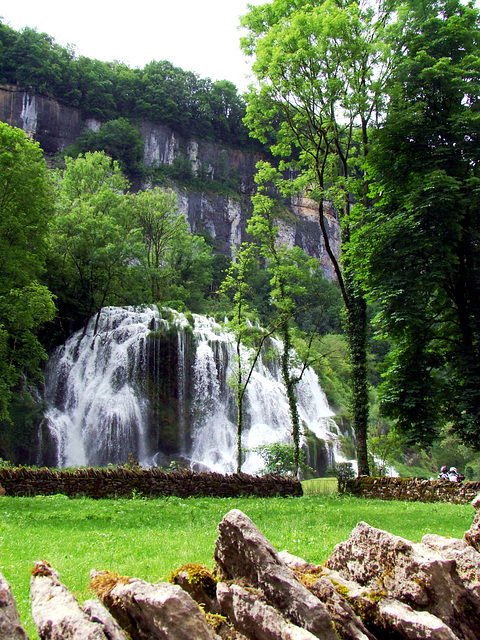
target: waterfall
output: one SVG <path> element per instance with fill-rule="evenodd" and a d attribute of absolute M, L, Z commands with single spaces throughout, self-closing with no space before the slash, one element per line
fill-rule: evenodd
<path fill-rule="evenodd" d="M 182 459 L 194 470 L 206 469 L 227 473 L 234 472 L 236 467 L 236 410 L 234 393 L 228 381 L 235 371 L 235 339 L 218 323 L 201 315 L 193 315 L 193 322 L 189 322 L 185 315 L 169 310 L 160 314 L 156 307 L 128 308 L 107 307 L 102 309 L 95 335 L 95 317 L 84 331 L 77 332 L 52 354 L 47 365 L 45 379 L 45 401 L 47 406 L 41 440 L 50 451 L 40 451 L 40 461 L 54 457 L 59 467 L 126 463 L 130 455 L 145 466 L 163 465 L 171 460 Z M 245 421 L 242 444 L 247 449 L 277 441 L 291 442 L 288 404 L 277 361 L 259 358 L 244 397 Z M 307 369 L 297 387 L 298 406 L 301 423 L 325 444 L 331 458 L 340 459 L 338 437 L 331 428 L 333 415 L 313 369 Z M 257 453 L 248 452 L 242 470 L 248 473 L 255 473 L 263 466 Z M 271 345 L 280 354 L 281 342 L 274 340 Z"/>

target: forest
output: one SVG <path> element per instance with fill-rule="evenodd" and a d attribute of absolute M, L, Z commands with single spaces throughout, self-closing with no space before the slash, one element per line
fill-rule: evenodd
<path fill-rule="evenodd" d="M 19 33 L 0 23 L 0 82 L 19 85 L 77 107 L 105 123 L 98 133 L 85 135 L 66 154 L 47 165 L 41 149 L 21 131 L 0 123 L 1 209 L 0 348 L 0 457 L 16 462 L 28 445 L 41 408 L 32 396 L 32 386 L 40 383 L 47 353 L 106 305 L 155 304 L 222 317 L 226 316 L 239 344 L 254 344 L 261 338 L 249 329 L 250 321 L 258 321 L 266 333 L 278 332 L 286 348 L 282 371 L 291 407 L 293 439 L 298 441 L 301 428 L 295 416 L 295 384 L 288 364 L 294 351 L 317 371 L 344 433 L 351 427 L 355 439 L 345 438 L 345 450 L 356 455 L 360 474 L 380 473 L 376 460 L 393 463 L 402 474 L 431 476 L 444 464 L 463 468 L 469 480 L 480 478 L 480 315 L 479 302 L 480 18 L 474 4 L 454 0 L 358 3 L 349 0 L 275 1 L 251 8 L 241 21 L 248 33 L 240 45 L 252 56 L 256 83 L 243 98 L 231 83 L 205 81 L 166 62 L 151 62 L 143 70 L 87 59 L 57 45 L 51 37 L 26 28 Z M 167 181 L 162 188 L 142 190 L 141 141 L 136 125 L 143 117 L 168 125 L 183 135 L 207 139 L 246 149 L 264 149 L 266 159 L 258 164 L 249 238 L 232 261 L 214 251 L 210 238 L 191 234 Z M 328 282 L 309 255 L 277 244 L 279 201 L 271 189 L 285 198 L 304 191 L 317 203 L 319 224 L 324 231 L 327 203 L 334 203 L 341 226 L 341 253 L 339 259 L 323 236 L 337 279 Z"/>

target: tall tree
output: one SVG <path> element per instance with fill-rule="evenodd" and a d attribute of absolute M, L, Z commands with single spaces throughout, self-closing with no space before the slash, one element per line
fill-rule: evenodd
<path fill-rule="evenodd" d="M 28 139 L 23 131 L 0 122 L 0 419 L 8 418 L 9 408 L 13 389 L 18 387 L 22 381 L 33 382 L 41 379 L 40 365 L 46 358 L 46 354 L 37 337 L 38 328 L 53 317 L 55 310 L 52 295 L 45 286 L 39 283 L 45 261 L 48 226 L 53 210 L 53 196 L 46 165 L 39 146 Z"/>
<path fill-rule="evenodd" d="M 52 278 L 63 308 L 69 308 L 84 318 L 90 318 L 105 305 L 128 303 L 135 295 L 137 303 L 142 301 L 143 293 L 137 288 L 142 282 L 142 262 L 144 254 L 140 231 L 134 220 L 126 192 L 128 184 L 117 164 L 101 152 L 93 152 L 75 159 L 66 158 L 66 167 L 59 179 L 56 211 L 52 224 L 51 242 L 52 258 L 56 263 Z M 132 278 L 133 272 L 138 277 Z"/>
<path fill-rule="evenodd" d="M 438 435 L 442 425 L 448 425 L 459 434 L 463 442 L 479 449 L 480 419 L 480 213 L 480 28 L 479 13 L 472 5 L 452 0 L 440 0 L 419 6 L 411 17 L 405 45 L 395 71 L 388 117 L 377 138 L 369 162 L 378 201 L 376 207 L 364 212 L 364 224 L 354 239 L 354 256 L 370 298 L 380 301 L 380 311 L 377 318 L 378 330 L 392 341 L 394 348 L 389 357 L 381 391 L 383 414 L 396 420 L 399 428 L 413 441 L 428 444 Z"/>
<path fill-rule="evenodd" d="M 318 204 L 318 217 L 326 249 L 331 260 L 341 289 L 346 311 L 346 330 L 349 342 L 352 373 L 352 411 L 357 450 L 358 469 L 360 474 L 368 474 L 367 439 L 368 411 L 367 355 L 367 320 L 365 299 L 346 249 L 350 240 L 352 196 L 367 206 L 367 179 L 360 167 L 369 150 L 368 130 L 382 106 L 385 83 L 391 68 L 391 51 L 388 45 L 387 26 L 393 15 L 390 8 L 382 4 L 375 8 L 349 1 L 317 0 L 307 3 L 299 3 L 292 0 L 274 0 L 270 3 L 253 7 L 241 22 L 250 32 L 243 41 L 244 50 L 255 57 L 253 69 L 260 85 L 248 95 L 247 122 L 254 135 L 265 143 L 273 138 L 272 153 L 281 158 L 280 169 L 299 172 L 299 177 L 276 183 L 285 195 L 307 189 Z M 334 202 L 341 222 L 342 254 L 340 263 L 330 244 L 326 223 L 327 201 Z"/>

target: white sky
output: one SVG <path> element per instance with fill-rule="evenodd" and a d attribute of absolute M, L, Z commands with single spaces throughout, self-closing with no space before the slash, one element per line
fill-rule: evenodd
<path fill-rule="evenodd" d="M 77 54 L 105 61 L 119 60 L 126 63 L 131 67 L 143 67 L 152 60 L 166 60 L 187 71 L 194 71 L 204 78 L 215 80 L 229 79 L 243 92 L 251 80 L 246 78 L 250 73 L 250 63 L 240 50 L 239 41 L 242 34 L 239 28 L 240 16 L 248 11 L 247 4 L 256 5 L 265 3 L 270 0 L 115 0 L 86 0 L 71 2 L 63 0 L 5 0 L 0 3 L 0 15 L 5 23 L 17 30 L 27 26 L 49 34 L 60 45 L 75 44 Z"/>

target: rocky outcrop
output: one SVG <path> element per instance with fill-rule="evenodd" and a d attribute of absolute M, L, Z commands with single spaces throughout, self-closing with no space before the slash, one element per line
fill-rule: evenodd
<path fill-rule="evenodd" d="M 0 573 L 0 638 L 12 640 L 28 640 L 27 634 L 23 630 L 14 598 L 12 594 L 10 586 L 6 579 Z"/>
<path fill-rule="evenodd" d="M 218 637 L 226 640 L 336 640 L 477 640 L 480 636 L 480 553 L 467 541 L 428 534 L 418 544 L 360 522 L 347 540 L 337 545 L 325 565 L 312 564 L 285 551 L 279 553 L 244 513 L 234 508 L 222 519 L 214 552 L 216 566 L 215 573 L 201 565 L 184 565 L 172 574 L 170 582 L 153 584 L 109 572 L 92 572 L 91 586 L 100 600 L 89 600 L 81 607 L 60 581 L 58 573 L 43 561 L 36 564 L 31 582 L 32 612 L 41 639 L 60 640 L 211 640 Z M 0 638 L 25 639 L 8 585 L 0 575 Z"/>
<path fill-rule="evenodd" d="M 255 191 L 255 166 L 260 156 L 203 140 L 186 139 L 166 126 L 145 121 L 139 125 L 144 139 L 144 162 L 146 166 L 171 165 L 179 160 L 188 163 L 193 175 L 201 178 L 204 185 L 213 185 L 202 192 L 176 188 L 179 202 L 179 210 L 186 215 L 192 231 L 210 236 L 218 253 L 230 255 L 233 247 L 238 248 L 246 239 L 246 224 L 252 212 L 251 196 Z M 32 138 L 37 141 L 48 156 L 63 151 L 86 130 L 98 130 L 102 123 L 94 119 L 83 119 L 80 109 L 65 106 L 53 99 L 38 95 L 23 88 L 11 85 L 0 85 L 0 121 L 22 129 Z M 299 246 L 312 256 L 318 259 L 328 277 L 334 279 L 334 273 L 325 250 L 318 221 L 316 204 L 308 198 L 298 196 L 285 202 L 285 214 L 279 221 L 280 241 L 290 246 Z M 335 251 L 339 253 L 339 227 L 333 206 L 327 213 L 327 226 L 331 244 Z M 230 189 L 217 189 L 228 184 Z"/>

